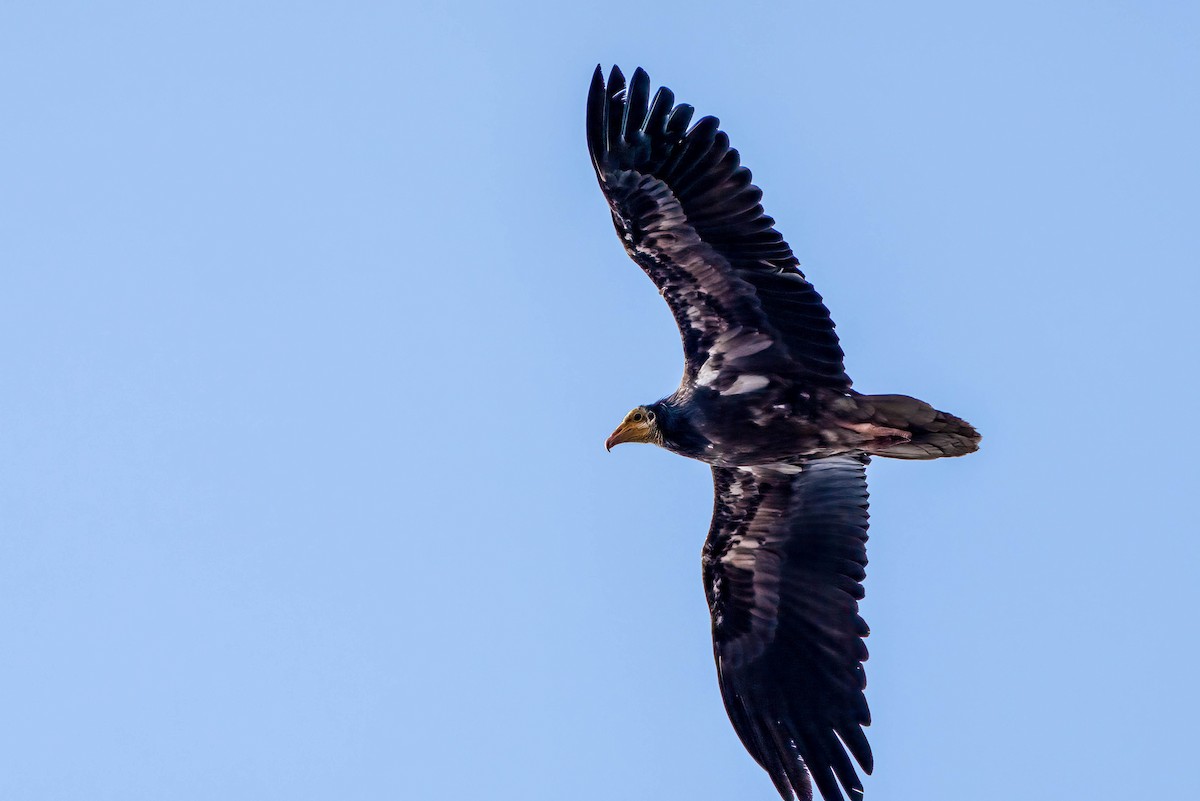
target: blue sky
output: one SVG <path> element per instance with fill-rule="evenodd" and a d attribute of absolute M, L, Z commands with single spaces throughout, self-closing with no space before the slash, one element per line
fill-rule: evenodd
<path fill-rule="evenodd" d="M 1197 267 L 1200 262 L 1200 8 L 1184 2 L 731 4 L 695 2 L 463 4 L 441 10 L 396 4 L 218 3 L 8 3 L 0 18 L 0 530 L 0 797 L 28 799 L 602 799 L 772 799 L 774 790 L 728 726 L 716 685 L 698 562 L 712 501 L 707 468 L 644 446 L 604 452 L 602 442 L 627 409 L 670 392 L 682 365 L 667 309 L 615 239 L 584 149 L 583 101 L 595 63 L 642 66 L 701 112 L 719 115 L 808 274 L 831 306 L 859 390 L 915 394 L 969 419 L 984 433 L 983 451 L 969 459 L 872 465 L 868 678 L 877 764 L 867 798 L 1116 799 L 1178 796 L 1194 785 L 1196 623 Z"/>

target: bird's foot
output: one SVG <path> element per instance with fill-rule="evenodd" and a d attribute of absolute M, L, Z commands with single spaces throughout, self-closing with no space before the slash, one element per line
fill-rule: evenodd
<path fill-rule="evenodd" d="M 879 425 L 870 422 L 854 423 L 841 422 L 837 424 L 846 429 L 851 430 L 863 436 L 865 440 L 890 439 L 897 439 L 901 441 L 907 441 L 911 439 L 911 432 Z"/>
<path fill-rule="evenodd" d="M 841 422 L 839 426 L 854 432 L 863 438 L 858 446 L 869 453 L 879 453 L 900 444 L 909 442 L 912 438 L 912 432 L 867 422 L 861 423 L 851 423 Z"/>

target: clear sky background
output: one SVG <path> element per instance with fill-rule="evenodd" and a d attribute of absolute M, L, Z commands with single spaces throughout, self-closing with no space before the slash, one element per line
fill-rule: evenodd
<path fill-rule="evenodd" d="M 652 448 L 601 446 L 627 409 L 670 392 L 682 367 L 677 335 L 665 306 L 615 238 L 584 147 L 584 96 L 595 63 L 642 66 L 702 113 L 718 114 L 765 193 L 765 203 L 833 312 L 859 390 L 915 394 L 970 420 L 985 434 L 979 455 L 932 463 L 875 462 L 866 616 L 873 629 L 868 676 L 877 766 L 868 799 L 1136 799 L 1190 796 L 1197 786 L 1197 491 L 1200 216 L 1200 6 L 1187 2 L 509 4 L 452 5 L 267 3 L 5 3 L 0 26 L 0 798 L 37 800 L 372 799 L 538 801 L 772 799 L 774 791 L 728 725 L 717 689 L 698 559 L 712 503 L 708 468 Z"/>

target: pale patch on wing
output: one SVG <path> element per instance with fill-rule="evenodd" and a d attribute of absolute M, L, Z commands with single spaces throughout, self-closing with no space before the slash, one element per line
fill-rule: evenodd
<path fill-rule="evenodd" d="M 782 575 L 782 557 L 773 547 L 770 537 L 748 533 L 732 536 L 728 549 L 721 560 L 726 568 L 744 572 L 747 585 L 742 588 L 750 590 L 750 597 L 744 599 L 750 620 L 750 629 L 729 639 L 722 648 L 735 666 L 747 663 L 758 657 L 774 639 L 780 612 L 780 586 Z"/>
<path fill-rule="evenodd" d="M 800 284 L 808 284 L 807 280 L 803 275 L 793 268 L 794 269 L 784 269 L 778 270 L 778 275 L 783 278 L 788 279 Z M 770 262 L 766 261 L 761 262 L 768 266 L 772 266 Z"/>
<path fill-rule="evenodd" d="M 804 471 L 804 466 L 798 464 L 776 463 L 771 463 L 749 469 L 761 478 L 762 473 L 769 472 L 773 472 L 785 475 L 796 475 Z"/>
<path fill-rule="evenodd" d="M 778 338 L 753 301 L 753 289 L 737 276 L 726 259 L 698 235 L 669 187 L 656 177 L 619 169 L 610 174 L 609 202 L 627 249 L 652 277 L 671 308 L 683 337 L 689 370 L 695 370 L 694 383 L 730 396 L 764 388 L 769 382 L 763 375 L 764 367 L 777 361 L 783 355 L 777 352 L 764 360 L 752 358 L 776 345 Z M 635 220 L 630 220 L 625 203 L 628 196 L 653 203 L 653 210 L 640 209 Z M 738 380 L 743 374 L 749 374 L 743 382 Z"/>
<path fill-rule="evenodd" d="M 767 376 L 752 371 L 754 361 L 752 357 L 772 347 L 776 343 L 772 337 L 758 330 L 736 327 L 720 334 L 709 348 L 706 358 L 697 374 L 696 381 L 698 385 L 715 389 L 723 396 L 743 394 L 767 387 L 771 382 Z"/>
<path fill-rule="evenodd" d="M 713 360 L 707 360 L 701 367 L 696 377 L 696 385 L 704 387 L 711 387 L 720 377 L 719 364 L 714 364 Z"/>
<path fill-rule="evenodd" d="M 770 381 L 766 376 L 751 374 L 744 374 L 739 376 L 729 387 L 719 393 L 724 396 L 736 395 L 754 391 L 765 387 L 769 385 Z"/>
<path fill-rule="evenodd" d="M 718 497 L 719 508 L 724 520 L 722 541 L 718 550 L 708 555 L 720 562 L 712 574 L 716 584 L 711 590 L 724 601 L 714 612 L 717 626 L 727 630 L 721 640 L 722 657 L 734 667 L 753 661 L 774 641 L 779 622 L 784 564 L 783 550 L 788 527 L 778 527 L 775 522 L 790 517 L 790 493 L 763 493 L 763 486 L 802 472 L 802 467 L 794 465 L 768 465 L 760 467 L 731 469 Z M 741 623 L 726 620 L 720 611 L 725 608 L 741 609 Z"/>
<path fill-rule="evenodd" d="M 739 328 L 719 338 L 712 349 L 717 352 L 723 352 L 728 360 L 735 361 L 760 352 L 772 346 L 775 342 L 771 337 L 756 331 L 745 331 Z"/>

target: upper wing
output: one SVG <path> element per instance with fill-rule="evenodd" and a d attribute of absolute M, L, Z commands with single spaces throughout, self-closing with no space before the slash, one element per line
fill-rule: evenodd
<path fill-rule="evenodd" d="M 871 721 L 864 693 L 867 627 L 858 613 L 858 600 L 862 598 L 868 521 L 865 469 L 867 456 L 842 455 L 809 461 L 795 468 L 713 468 L 716 497 L 712 527 L 703 551 L 704 582 L 713 623 L 714 649 L 723 699 L 733 725 L 748 751 L 769 774 L 784 799 L 813 797 L 808 772 L 827 801 L 843 801 L 838 781 L 853 799 L 862 799 L 862 787 L 847 750 L 869 775 L 874 762 L 862 727 Z"/>
<path fill-rule="evenodd" d="M 598 66 L 589 91 L 587 118 L 588 145 L 600 185 L 610 205 L 617 232 L 630 255 L 646 271 L 668 303 L 682 334 L 686 363 L 685 378 L 729 395 L 755 390 L 775 376 L 838 389 L 850 387 L 831 317 L 818 294 L 797 267 L 797 260 L 760 204 L 761 195 L 715 117 L 704 117 L 688 130 L 694 109 L 684 104 L 675 106 L 673 93 L 664 87 L 649 101 L 649 76 L 639 68 L 634 72 L 627 90 L 622 73 L 614 67 L 606 86 Z"/>

